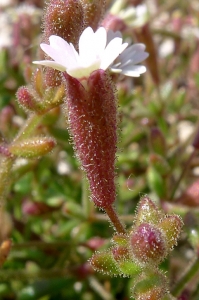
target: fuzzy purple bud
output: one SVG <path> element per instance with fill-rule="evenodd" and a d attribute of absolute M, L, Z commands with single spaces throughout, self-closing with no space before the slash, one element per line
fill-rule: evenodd
<path fill-rule="evenodd" d="M 77 45 L 81 33 L 82 33 L 84 22 L 84 18 L 83 9 L 81 4 L 79 0 L 51 0 L 46 8 L 46 12 L 44 16 L 44 40 L 47 41 L 51 35 L 56 35 L 61 37 L 74 45 Z"/>

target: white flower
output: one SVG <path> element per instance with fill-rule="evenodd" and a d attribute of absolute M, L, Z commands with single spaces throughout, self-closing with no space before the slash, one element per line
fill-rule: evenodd
<path fill-rule="evenodd" d="M 144 52 L 145 46 L 142 44 L 136 44 L 128 48 L 127 49 L 128 43 L 122 43 L 122 38 L 120 33 L 106 32 L 105 28 L 101 27 L 94 33 L 91 27 L 87 27 L 80 36 L 79 45 L 79 54 L 75 49 L 73 45 L 66 42 L 65 40 L 58 36 L 53 35 L 49 37 L 50 45 L 42 43 L 40 46 L 43 51 L 54 60 L 34 61 L 33 63 L 51 67 L 60 71 L 66 72 L 73 77 L 80 79 L 88 77 L 94 71 L 100 69 L 106 70 L 109 66 L 113 72 L 121 73 L 129 76 L 133 76 L 137 77 L 146 71 L 145 66 L 135 65 L 148 57 L 148 53 Z M 112 63 L 118 58 L 117 65 Z"/>

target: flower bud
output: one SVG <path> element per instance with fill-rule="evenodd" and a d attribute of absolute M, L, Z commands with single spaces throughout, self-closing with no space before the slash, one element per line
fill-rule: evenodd
<path fill-rule="evenodd" d="M 137 260 L 138 264 L 153 264 L 158 265 L 165 257 L 167 253 L 166 245 L 165 244 L 164 237 L 161 231 L 157 228 L 151 224 L 145 223 L 143 223 L 138 227 L 133 230 L 130 235 L 130 241 L 129 239 L 130 244 L 131 252 L 135 259 Z"/>
<path fill-rule="evenodd" d="M 108 251 L 100 252 L 95 252 L 91 258 L 90 261 L 91 266 L 96 270 L 104 274 L 112 275 L 115 276 L 120 274 L 120 271 L 115 260 L 114 260 L 113 256 L 111 252 L 107 250 Z"/>
<path fill-rule="evenodd" d="M 133 298 L 137 300 L 158 300 L 163 299 L 163 297 L 167 294 L 168 288 L 168 283 L 167 279 L 164 274 L 159 271 L 155 270 L 145 270 L 142 275 L 143 276 L 139 276 L 137 281 L 132 290 L 133 294 Z"/>
<path fill-rule="evenodd" d="M 103 25 L 106 29 L 107 30 L 111 30 L 115 32 L 118 31 L 122 32 L 126 29 L 126 25 L 124 21 L 116 15 L 110 14 L 108 14 L 104 19 L 102 23 L 102 27 Z"/>
<path fill-rule="evenodd" d="M 117 262 L 129 260 L 130 258 L 130 254 L 127 247 L 121 246 L 117 246 L 119 247 L 114 247 L 112 250 L 113 256 L 114 258 Z"/>
<path fill-rule="evenodd" d="M 19 104 L 22 105 L 23 108 L 28 110 L 33 111 L 37 110 L 37 103 L 34 97 L 28 87 L 23 86 L 19 88 L 16 94 Z"/>
<path fill-rule="evenodd" d="M 54 148 L 55 144 L 56 144 L 54 139 L 50 137 L 41 137 L 43 138 L 37 137 L 32 137 L 32 138 L 21 141 L 14 142 L 8 147 L 10 152 L 15 155 L 19 157 L 32 158 L 38 157 L 42 155 L 44 155 L 48 153 Z"/>
<path fill-rule="evenodd" d="M 43 23 L 44 31 L 44 42 L 48 42 L 50 35 L 56 35 L 61 37 L 69 43 L 72 43 L 77 49 L 78 45 L 79 38 L 84 28 L 84 15 L 82 5 L 80 0 L 50 0 L 48 5 L 46 9 L 46 12 L 44 16 L 44 25 Z M 45 76 L 45 81 L 48 87 L 55 87 L 60 85 L 62 80 L 61 76 L 61 72 L 53 69 L 47 68 Z"/>
<path fill-rule="evenodd" d="M 24 215 L 37 216 L 47 213 L 52 211 L 52 208 L 46 204 L 41 202 L 34 202 L 29 200 L 25 200 L 22 205 L 22 211 Z"/>
<path fill-rule="evenodd" d="M 91 0 L 93 1 L 87 0 L 80 0 L 81 3 L 84 11 L 84 15 L 85 27 L 89 27 L 88 26 L 92 27 L 93 30 L 96 31 L 103 16 L 105 9 L 105 4 L 106 4 L 105 0 Z"/>
<path fill-rule="evenodd" d="M 102 70 L 97 70 L 92 73 L 88 79 L 86 90 L 78 80 L 64 73 L 67 97 L 68 116 L 70 129 L 73 136 L 74 144 L 75 149 L 89 180 L 92 200 L 98 207 L 103 208 L 109 207 L 115 200 L 115 163 L 117 136 L 117 112 L 115 92 L 115 88 L 106 72 Z"/>
<path fill-rule="evenodd" d="M 56 35 L 61 37 L 69 43 L 71 43 L 76 46 L 83 28 L 84 22 L 84 15 L 82 5 L 79 0 L 50 0 L 45 12 L 44 19 L 44 38 L 46 42 L 51 35 Z"/>
<path fill-rule="evenodd" d="M 112 241 L 115 245 L 122 246 L 128 246 L 128 236 L 126 235 L 121 234 L 117 234 L 113 236 Z"/>
<path fill-rule="evenodd" d="M 163 231 L 167 245 L 169 248 L 169 250 L 172 250 L 173 246 L 177 244 L 177 241 L 179 238 L 183 224 L 183 222 L 181 218 L 177 215 L 167 215 L 159 224 L 159 228 Z"/>
<path fill-rule="evenodd" d="M 134 277 L 140 273 L 141 272 L 141 268 L 137 263 L 132 260 L 132 256 L 130 251 L 129 251 L 128 247 L 121 246 L 117 246 L 112 248 L 112 253 L 115 260 L 116 261 L 119 268 L 119 269 L 123 275 L 124 276 L 130 276 Z"/>
<path fill-rule="evenodd" d="M 61 72 L 51 68 L 47 68 L 45 72 L 45 82 L 48 87 L 56 87 L 60 85 L 62 81 L 62 77 Z"/>
<path fill-rule="evenodd" d="M 44 93 L 45 88 L 43 80 L 42 72 L 41 69 L 37 68 L 34 74 L 33 75 L 33 85 L 35 90 L 38 95 L 38 96 L 42 98 Z"/>
<path fill-rule="evenodd" d="M 145 196 L 143 197 L 142 197 L 138 205 L 137 211 L 136 222 L 135 224 L 136 226 L 141 224 L 144 223 L 158 224 L 160 220 L 163 216 L 163 213 L 159 210 L 155 204 L 149 197 Z"/>

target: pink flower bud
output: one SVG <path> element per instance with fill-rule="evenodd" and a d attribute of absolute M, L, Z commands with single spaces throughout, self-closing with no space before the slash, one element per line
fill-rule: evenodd
<path fill-rule="evenodd" d="M 85 89 L 78 80 L 64 73 L 67 97 L 68 116 L 70 129 L 73 136 L 74 144 L 75 149 L 81 162 L 82 166 L 86 173 L 90 184 L 91 196 L 93 201 L 98 207 L 103 208 L 109 207 L 115 200 L 115 161 L 117 137 L 117 112 L 115 92 L 115 88 L 110 78 L 104 70 L 97 70 L 91 74 L 87 81 L 87 86 Z"/>
<path fill-rule="evenodd" d="M 131 251 L 135 259 L 141 264 L 153 264 L 158 265 L 165 257 L 167 253 L 166 245 L 165 244 L 164 237 L 161 231 L 157 228 L 151 224 L 145 223 L 143 223 L 133 231 L 130 235 L 130 243 Z"/>
<path fill-rule="evenodd" d="M 111 30 L 115 32 L 118 31 L 122 32 L 126 29 L 126 25 L 124 21 L 122 19 L 115 15 L 109 14 L 105 17 L 105 18 L 102 23 L 102 27 L 103 25 L 107 30 Z"/>
<path fill-rule="evenodd" d="M 77 45 L 81 33 L 83 29 L 84 22 L 84 18 L 83 9 L 81 4 L 79 0 L 51 0 L 46 8 L 46 12 L 44 16 L 44 38 L 46 42 L 51 35 L 56 35 L 61 37 L 69 42 L 73 43 L 73 45 Z"/>
<path fill-rule="evenodd" d="M 29 200 L 25 200 L 22 205 L 22 211 L 24 215 L 28 215 L 35 216 L 41 215 L 46 213 L 52 211 L 52 208 L 45 204 L 46 203 L 38 202 L 34 202 Z"/>
<path fill-rule="evenodd" d="M 106 2 L 105 0 L 91 0 L 93 1 L 87 0 L 80 0 L 81 3 L 83 7 L 84 11 L 85 27 L 90 26 L 94 31 L 97 29 L 102 18 L 105 10 L 105 6 Z"/>
<path fill-rule="evenodd" d="M 29 88 L 23 86 L 19 88 L 16 94 L 16 95 L 18 99 L 19 104 L 23 106 L 23 108 L 30 110 L 32 110 L 34 111 L 36 107 L 36 102 L 32 94 L 29 89 Z"/>

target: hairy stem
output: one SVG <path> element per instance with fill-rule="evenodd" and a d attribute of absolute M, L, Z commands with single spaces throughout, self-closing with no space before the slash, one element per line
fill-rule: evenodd
<path fill-rule="evenodd" d="M 118 233 L 120 233 L 125 234 L 126 232 L 126 231 L 123 225 L 120 221 L 117 214 L 112 206 L 108 206 L 110 207 L 105 208 L 105 212 L 106 212 L 110 220 Z"/>
<path fill-rule="evenodd" d="M 27 120 L 26 121 L 24 125 L 20 130 L 18 134 L 14 140 L 13 143 L 17 141 L 22 140 L 27 138 L 31 135 L 35 128 L 39 123 L 43 117 L 43 115 L 31 114 Z"/>

